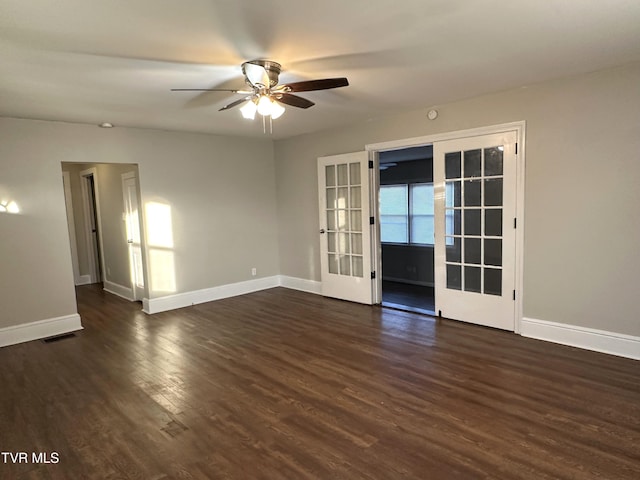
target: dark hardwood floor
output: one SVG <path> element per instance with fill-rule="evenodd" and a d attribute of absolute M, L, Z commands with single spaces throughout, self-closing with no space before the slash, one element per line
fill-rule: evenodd
<path fill-rule="evenodd" d="M 0 449 L 4 452 L 57 452 L 59 464 L 0 464 L 0 479 L 463 479 L 640 479 L 640 362 L 523 338 L 510 333 L 388 309 L 358 305 L 279 288 L 147 317 L 138 306 L 89 286 L 78 288 L 79 309 L 85 330 L 70 338 L 48 343 L 37 341 L 0 349 Z"/>

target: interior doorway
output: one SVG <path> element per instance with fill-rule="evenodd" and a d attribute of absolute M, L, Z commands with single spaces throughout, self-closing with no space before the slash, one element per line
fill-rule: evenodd
<path fill-rule="evenodd" d="M 91 279 L 91 283 L 101 283 L 104 281 L 102 260 L 103 256 L 102 249 L 99 202 L 97 192 L 97 171 L 94 167 L 80 172 L 80 173 L 85 222 L 89 270 L 89 274 Z"/>
<path fill-rule="evenodd" d="M 407 185 L 395 192 L 407 207 L 385 210 L 385 171 L 402 166 L 403 158 L 392 158 L 393 152 L 408 153 L 414 148 L 431 148 L 431 182 L 433 189 L 433 253 L 432 257 L 435 314 L 442 317 L 513 331 L 519 334 L 523 311 L 523 265 L 524 233 L 522 226 L 524 217 L 525 122 L 503 124 L 367 145 L 366 150 L 371 153 L 372 183 L 372 205 L 379 209 L 374 232 L 373 262 L 378 273 L 374 286 L 374 302 L 385 305 L 392 300 L 383 292 L 393 268 L 408 268 L 401 263 L 389 262 L 389 245 L 419 243 L 412 239 L 411 230 L 421 232 L 414 227 L 426 213 L 412 205 L 411 190 L 420 188 L 401 178 L 393 178 L 389 185 Z M 402 242 L 385 239 L 384 231 L 401 231 L 405 238 Z M 404 309 L 413 309 L 409 304 Z"/>
<path fill-rule="evenodd" d="M 79 163 L 63 162 L 62 167 L 70 242 L 75 285 L 99 284 L 103 290 L 131 301 L 141 301 L 147 297 L 147 287 L 146 254 L 145 249 L 138 166 L 134 164 L 94 163 Z"/>
<path fill-rule="evenodd" d="M 429 145 L 379 152 L 379 215 L 382 276 L 382 305 L 431 315 L 435 314 L 434 269 L 434 195 L 433 172 L 433 147 Z"/>

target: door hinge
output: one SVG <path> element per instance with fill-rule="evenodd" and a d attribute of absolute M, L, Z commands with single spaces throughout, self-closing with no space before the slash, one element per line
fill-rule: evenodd
<path fill-rule="evenodd" d="M 369 160 L 368 163 L 368 167 L 369 169 L 373 169 L 374 167 L 374 162 L 371 160 Z"/>
<path fill-rule="evenodd" d="M 376 277 L 376 273 L 377 272 L 373 271 L 371 273 L 371 279 L 375 279 Z"/>
<path fill-rule="evenodd" d="M 369 223 L 370 225 L 374 225 L 375 223 L 375 217 L 371 216 L 369 219 Z"/>
<path fill-rule="evenodd" d="M 518 152 L 518 144 L 516 141 L 515 146 L 515 153 L 517 156 Z"/>
<path fill-rule="evenodd" d="M 514 229 L 518 228 L 517 227 L 517 218 L 514 218 L 514 223 L 513 221 Z"/>
<path fill-rule="evenodd" d="M 513 299 L 515 302 L 516 298 L 516 290 L 513 290 Z"/>

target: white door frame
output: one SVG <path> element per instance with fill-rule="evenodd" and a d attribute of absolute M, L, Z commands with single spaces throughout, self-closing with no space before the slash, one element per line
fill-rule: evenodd
<path fill-rule="evenodd" d="M 77 248 L 77 239 L 71 189 L 71 179 L 69 171 L 62 171 L 63 179 L 63 184 L 68 227 L 73 272 L 75 285 L 79 285 L 80 283 L 79 262 Z"/>
<path fill-rule="evenodd" d="M 85 234 L 90 275 L 92 283 L 104 282 L 105 274 L 104 249 L 102 235 L 102 225 L 100 211 L 100 206 L 97 167 L 92 167 L 80 172 L 82 194 L 85 225 Z M 87 183 L 90 176 L 93 177 L 94 192 L 95 198 L 95 211 L 98 234 L 98 244 L 100 251 L 100 270 L 102 273 L 102 278 L 98 278 L 98 267 L 95 261 L 91 227 L 92 221 L 90 217 L 90 213 L 91 209 L 90 204 L 91 200 Z"/>
<path fill-rule="evenodd" d="M 376 218 L 376 225 L 372 237 L 372 252 L 376 252 L 376 271 L 381 273 L 381 247 L 378 208 L 379 174 L 379 164 L 378 153 L 383 152 L 433 144 L 434 142 L 513 131 L 515 131 L 517 140 L 516 179 L 516 216 L 517 220 L 516 239 L 515 278 L 516 300 L 514 329 L 515 333 L 520 333 L 523 314 L 523 273 L 524 259 L 523 255 L 524 245 L 524 215 L 525 157 L 526 121 L 520 121 L 450 132 L 446 132 L 423 136 L 378 143 L 368 144 L 365 147 L 374 163 L 373 175 L 377 179 L 371 183 L 371 212 Z M 381 303 L 381 275 L 377 276 L 377 287 L 374 291 L 374 303 Z"/>
<path fill-rule="evenodd" d="M 379 202 L 380 179 L 379 164 L 379 150 L 371 150 L 365 148 L 369 153 L 369 172 L 370 190 L 369 194 L 370 200 L 370 215 L 374 217 L 374 222 L 371 232 L 371 264 L 372 268 L 376 273 L 376 278 L 373 285 L 373 304 L 382 304 L 382 245 L 380 239 Z"/>

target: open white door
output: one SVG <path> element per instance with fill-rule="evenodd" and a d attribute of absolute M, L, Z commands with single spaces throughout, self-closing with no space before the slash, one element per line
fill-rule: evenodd
<path fill-rule="evenodd" d="M 144 281 L 142 255 L 138 198 L 136 177 L 134 173 L 127 173 L 122 175 L 122 180 L 125 211 L 124 219 L 126 228 L 129 258 L 131 283 L 134 300 L 142 300 L 144 297 Z"/>
<path fill-rule="evenodd" d="M 320 222 L 320 242 L 322 295 L 367 304 L 373 304 L 373 285 L 371 277 L 371 260 L 369 188 L 368 155 L 367 151 L 318 158 L 318 178 Z"/>
<path fill-rule="evenodd" d="M 435 227 L 435 285 L 436 309 L 444 317 L 512 331 L 515 326 L 515 269 L 516 237 L 515 233 L 516 201 L 516 132 L 506 132 L 434 143 Z"/>

